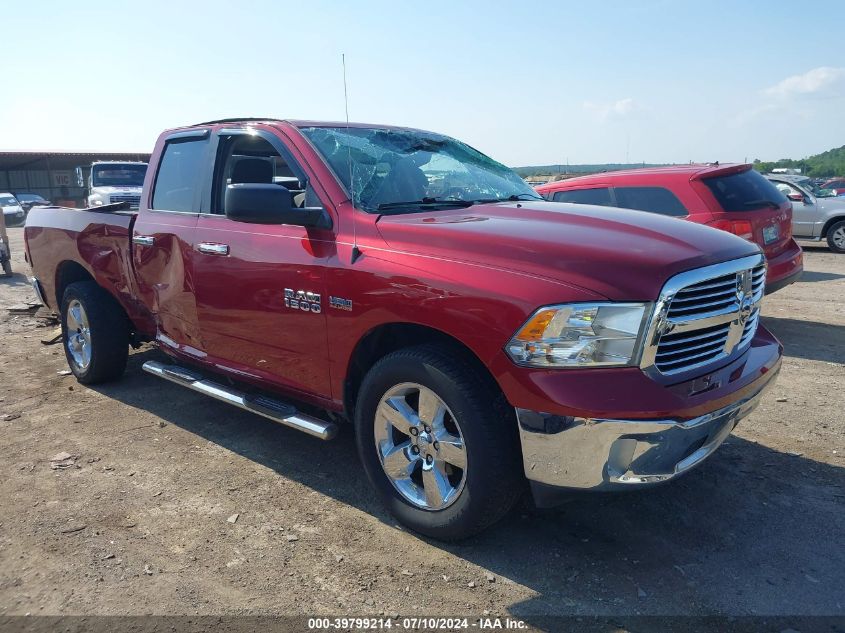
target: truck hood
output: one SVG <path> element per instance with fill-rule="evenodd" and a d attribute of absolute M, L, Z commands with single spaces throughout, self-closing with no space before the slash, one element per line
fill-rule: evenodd
<path fill-rule="evenodd" d="M 678 272 L 759 253 L 759 246 L 726 232 L 684 220 L 654 214 L 587 205 L 544 202 L 480 204 L 465 209 L 382 216 L 376 224 L 383 238 L 393 249 L 447 259 L 465 261 L 503 270 L 525 273 L 597 293 L 611 300 L 654 301 L 666 280 Z"/>

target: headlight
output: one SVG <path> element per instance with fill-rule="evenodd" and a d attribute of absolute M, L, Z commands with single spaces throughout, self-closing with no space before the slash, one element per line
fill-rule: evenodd
<path fill-rule="evenodd" d="M 582 303 L 544 307 L 537 310 L 506 346 L 505 350 L 513 361 L 521 365 L 545 368 L 564 368 L 631 365 L 637 362 L 640 348 L 639 342 L 646 318 L 648 303 Z"/>
<path fill-rule="evenodd" d="M 96 198 L 97 199 L 92 199 L 91 201 L 94 206 L 101 206 L 104 204 L 102 199 Z"/>

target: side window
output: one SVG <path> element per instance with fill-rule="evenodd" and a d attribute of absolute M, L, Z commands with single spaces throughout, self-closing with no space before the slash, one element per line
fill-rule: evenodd
<path fill-rule="evenodd" d="M 266 139 L 253 135 L 236 135 L 222 140 L 219 147 L 215 172 L 213 214 L 225 214 L 225 189 L 229 184 L 246 183 L 274 184 L 291 190 L 294 205 L 298 207 L 318 207 L 323 206 L 309 184 L 299 178 L 302 171 L 298 166 L 292 166 Z"/>
<path fill-rule="evenodd" d="M 618 207 L 650 212 L 660 214 L 679 217 L 688 215 L 688 211 L 674 193 L 664 187 L 616 187 L 614 191 Z"/>
<path fill-rule="evenodd" d="M 785 196 L 787 196 L 790 194 L 798 191 L 786 183 L 778 181 L 773 181 L 773 183 L 778 190 Z"/>
<path fill-rule="evenodd" d="M 554 193 L 553 197 L 553 201 L 558 202 L 566 202 L 584 204 L 590 204 L 604 206 L 613 206 L 609 188 L 599 188 L 559 191 Z"/>
<path fill-rule="evenodd" d="M 197 211 L 194 207 L 194 194 L 201 178 L 207 139 L 193 140 L 167 141 L 161 158 L 154 186 L 151 209 L 181 212 Z"/>

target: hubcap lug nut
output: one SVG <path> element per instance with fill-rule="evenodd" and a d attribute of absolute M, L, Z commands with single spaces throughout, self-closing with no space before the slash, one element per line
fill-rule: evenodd
<path fill-rule="evenodd" d="M 439 442 L 434 442 L 433 445 L 433 447 L 436 451 L 439 450 Z"/>
<path fill-rule="evenodd" d="M 433 458 L 431 455 L 427 455 L 426 458 L 426 462 L 427 464 L 431 464 L 433 462 Z"/>
<path fill-rule="evenodd" d="M 420 451 L 418 447 L 417 446 L 413 446 L 412 448 L 412 452 L 415 454 L 419 454 Z"/>
<path fill-rule="evenodd" d="M 425 425 L 424 429 L 426 433 L 430 433 L 431 431 L 430 427 L 426 426 Z"/>
<path fill-rule="evenodd" d="M 410 434 L 414 436 L 417 436 L 419 432 L 417 428 L 413 427 L 410 430 Z"/>

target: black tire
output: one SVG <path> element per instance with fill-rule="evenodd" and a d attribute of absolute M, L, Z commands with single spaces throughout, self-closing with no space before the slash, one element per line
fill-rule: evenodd
<path fill-rule="evenodd" d="M 117 379 L 124 373 L 127 362 L 129 343 L 129 331 L 127 318 L 123 310 L 114 298 L 93 281 L 71 283 L 64 291 L 61 310 L 62 341 L 69 368 L 81 384 L 97 384 Z M 80 367 L 74 360 L 69 346 L 68 307 L 76 300 L 83 308 L 88 323 L 90 335 L 90 362 L 84 367 Z"/>
<path fill-rule="evenodd" d="M 845 253 L 845 245 L 842 244 L 841 237 L 837 236 L 837 232 L 841 232 L 840 235 L 845 233 L 845 220 L 840 220 L 829 227 L 826 237 L 829 248 L 834 252 L 839 253 Z M 835 236 L 839 239 L 840 243 L 838 246 L 835 240 Z"/>
<path fill-rule="evenodd" d="M 6 276 L 10 276 L 13 274 L 12 267 L 10 259 L 4 259 L 2 262 L 2 270 Z"/>
<path fill-rule="evenodd" d="M 524 490 L 520 444 L 515 413 L 490 377 L 482 376 L 473 363 L 448 346 L 422 345 L 396 351 L 379 360 L 365 376 L 359 391 L 355 414 L 356 438 L 359 454 L 369 480 L 388 509 L 401 523 L 422 534 L 441 540 L 454 541 L 476 534 L 502 518 L 510 511 Z M 467 465 L 463 487 L 450 505 L 438 510 L 423 509 L 412 504 L 393 485 L 383 469 L 376 447 L 375 430 L 376 411 L 383 396 L 391 389 L 402 383 L 415 383 L 434 391 L 452 414 L 462 433 Z"/>

